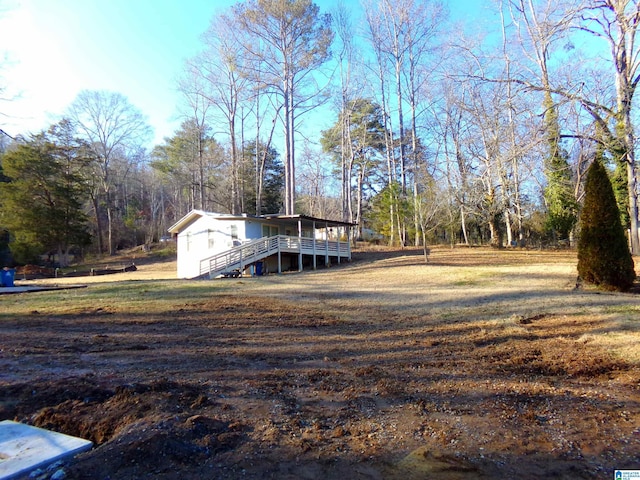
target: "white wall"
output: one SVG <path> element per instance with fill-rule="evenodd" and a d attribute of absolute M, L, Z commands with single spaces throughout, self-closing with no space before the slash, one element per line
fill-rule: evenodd
<path fill-rule="evenodd" d="M 194 278 L 200 275 L 200 261 L 230 249 L 234 246 L 233 227 L 235 227 L 237 234 L 237 241 L 242 242 L 246 241 L 246 226 L 244 220 L 221 220 L 206 216 L 202 216 L 177 235 L 177 278 Z"/>
<path fill-rule="evenodd" d="M 177 274 L 178 278 L 193 278 L 200 275 L 200 261 L 228 248 L 226 247 L 227 241 L 227 235 L 220 229 L 224 226 L 220 222 L 210 217 L 201 217 L 178 234 L 177 239 Z"/>

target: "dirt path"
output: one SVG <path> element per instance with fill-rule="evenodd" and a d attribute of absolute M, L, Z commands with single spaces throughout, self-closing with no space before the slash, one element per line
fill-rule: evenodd
<path fill-rule="evenodd" d="M 0 315 L 0 419 L 14 419 L 88 438 L 99 446 L 65 467 L 66 478 L 119 479 L 161 478 L 343 479 L 612 478 L 614 469 L 640 469 L 640 354 L 638 350 L 640 301 L 637 295 L 600 293 L 575 288 L 575 257 L 566 253 L 435 249 L 427 266 L 418 251 L 358 254 L 352 265 L 298 274 L 206 282 L 161 281 L 112 283 L 123 292 L 120 302 L 106 283 L 63 294 L 76 307 L 32 307 L 18 315 Z M 103 292 L 104 303 L 82 303 L 94 291 Z"/>

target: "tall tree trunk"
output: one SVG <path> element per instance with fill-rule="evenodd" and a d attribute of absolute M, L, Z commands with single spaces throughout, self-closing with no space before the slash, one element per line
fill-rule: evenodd
<path fill-rule="evenodd" d="M 291 126 L 290 131 L 290 169 L 289 188 L 290 192 L 289 195 L 289 214 L 291 215 L 295 214 L 295 187 L 296 183 L 295 180 L 296 176 L 295 159 L 295 109 L 293 103 L 293 84 L 291 87 L 291 101 L 290 122 Z"/>
<path fill-rule="evenodd" d="M 381 87 L 381 105 L 383 112 L 384 124 L 385 147 L 387 162 L 387 179 L 389 187 L 392 188 L 396 178 L 396 168 L 394 150 L 394 143 L 393 138 L 386 101 L 385 84 L 383 66 L 380 62 L 379 67 L 379 76 Z M 389 245 L 396 245 L 396 238 L 399 232 L 397 228 L 395 219 L 397 207 L 396 203 L 397 199 L 392 193 L 389 206 L 390 230 Z"/>
<path fill-rule="evenodd" d="M 255 108 L 256 116 L 256 132 L 254 142 L 255 147 L 254 164 L 254 178 L 255 200 L 255 213 L 257 216 L 261 215 L 262 179 L 262 174 L 264 167 L 260 160 L 260 132 L 261 128 L 260 105 L 260 94 L 259 90 L 256 94 L 256 104 Z"/>
<path fill-rule="evenodd" d="M 284 121 L 285 153 L 284 170 L 285 178 L 285 197 L 284 199 L 285 215 L 293 215 L 295 212 L 295 185 L 294 178 L 295 174 L 294 165 L 295 150 L 294 152 L 295 122 L 293 99 L 293 91 L 292 80 L 287 73 L 285 76 L 284 103 Z"/>
<path fill-rule="evenodd" d="M 91 201 L 94 213 L 96 224 L 96 234 L 98 245 L 98 251 L 101 255 L 104 251 L 103 229 L 99 207 L 98 198 L 92 191 L 91 196 Z"/>
<path fill-rule="evenodd" d="M 199 190 L 198 194 L 199 202 L 199 208 L 206 211 L 205 190 L 205 180 L 204 165 L 205 161 L 204 156 L 204 152 L 203 137 L 201 129 L 198 129 L 198 136 L 197 143 L 198 153 L 197 151 L 198 159 L 198 186 Z"/>
<path fill-rule="evenodd" d="M 461 228 L 463 235 L 463 240 L 465 244 L 465 245 L 469 245 L 469 243 L 466 225 L 465 211 L 463 206 L 461 206 L 460 210 L 461 224 Z"/>
<path fill-rule="evenodd" d="M 239 192 L 239 177 L 238 172 L 239 170 L 238 153 L 236 137 L 235 112 L 230 113 L 229 124 L 229 128 L 231 148 L 231 163 L 232 161 L 231 169 L 231 197 L 232 213 L 237 214 L 241 213 L 240 209 Z"/>
<path fill-rule="evenodd" d="M 617 64 L 616 75 L 616 86 L 618 101 L 618 113 L 621 125 L 623 143 L 625 147 L 624 157 L 623 160 L 626 165 L 627 175 L 628 203 L 630 222 L 630 239 L 631 251 L 633 255 L 640 255 L 640 226 L 638 216 L 639 215 L 637 189 L 637 177 L 635 154 L 635 139 L 632 115 L 632 98 L 635 85 L 632 87 L 622 69 Z M 620 59 L 616 62 L 621 65 L 625 63 L 626 50 L 621 47 L 624 51 L 619 53 Z"/>
<path fill-rule="evenodd" d="M 111 205 L 110 193 L 107 190 L 106 195 L 106 199 L 107 205 L 106 209 L 107 213 L 107 227 L 108 247 L 109 255 L 114 255 L 115 251 L 113 239 L 113 209 Z"/>
<path fill-rule="evenodd" d="M 411 112 L 411 131 L 412 153 L 413 189 L 414 217 L 414 224 L 415 234 L 414 245 L 419 247 L 420 241 L 420 225 L 419 212 L 418 169 L 418 145 L 417 122 L 417 107 L 416 90 L 414 74 L 414 60 L 412 55 L 410 55 L 410 62 L 411 66 L 409 76 L 409 84 Z"/>
<path fill-rule="evenodd" d="M 283 98 L 284 114 L 284 120 L 283 124 L 284 128 L 285 153 L 284 164 L 285 185 L 284 190 L 284 213 L 287 215 L 293 214 L 290 210 L 290 191 L 289 187 L 290 181 L 291 171 L 290 167 L 291 163 L 291 145 L 290 138 L 291 134 L 290 130 L 291 126 L 289 121 L 290 117 L 290 112 L 289 79 L 285 73 Z"/>
<path fill-rule="evenodd" d="M 405 142 L 405 134 L 403 108 L 403 98 L 401 78 L 402 58 L 401 54 L 396 50 L 395 66 L 396 84 L 396 92 L 398 108 L 398 124 L 399 146 L 400 146 L 399 153 L 401 187 L 401 195 L 404 197 L 407 193 Z"/>
<path fill-rule="evenodd" d="M 364 186 L 365 172 L 364 167 L 362 167 L 359 172 L 357 182 L 356 216 L 357 224 L 357 237 L 361 238 L 363 234 L 362 218 L 363 208 L 363 190 Z"/>

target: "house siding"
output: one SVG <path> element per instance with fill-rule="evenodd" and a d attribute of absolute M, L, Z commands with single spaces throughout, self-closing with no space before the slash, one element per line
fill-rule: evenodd
<path fill-rule="evenodd" d="M 246 239 L 246 235 L 244 222 L 238 221 L 226 221 L 204 216 L 195 221 L 177 235 L 177 277 L 182 278 L 192 278 L 200 276 L 200 261 L 211 256 L 234 247 L 233 229 L 237 232 L 237 238 L 240 243 Z"/>

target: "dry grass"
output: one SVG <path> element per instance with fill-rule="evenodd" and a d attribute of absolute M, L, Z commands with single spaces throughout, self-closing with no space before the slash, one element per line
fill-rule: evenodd
<path fill-rule="evenodd" d="M 452 249 L 437 247 L 425 265 L 421 250 L 355 252 L 353 263 L 324 270 L 264 277 L 203 281 L 175 280 L 167 262 L 161 268 L 143 264 L 137 272 L 92 278 L 88 289 L 35 294 L 14 298 L 1 298 L 0 333 L 3 339 L 0 369 L 0 413 L 77 433 L 89 432 L 100 445 L 69 468 L 69 478 L 85 478 L 89 475 L 130 480 L 151 473 L 154 478 L 365 479 L 610 478 L 614 468 L 633 468 L 640 455 L 640 333 L 638 296 L 576 288 L 575 253 L 480 249 Z"/>

